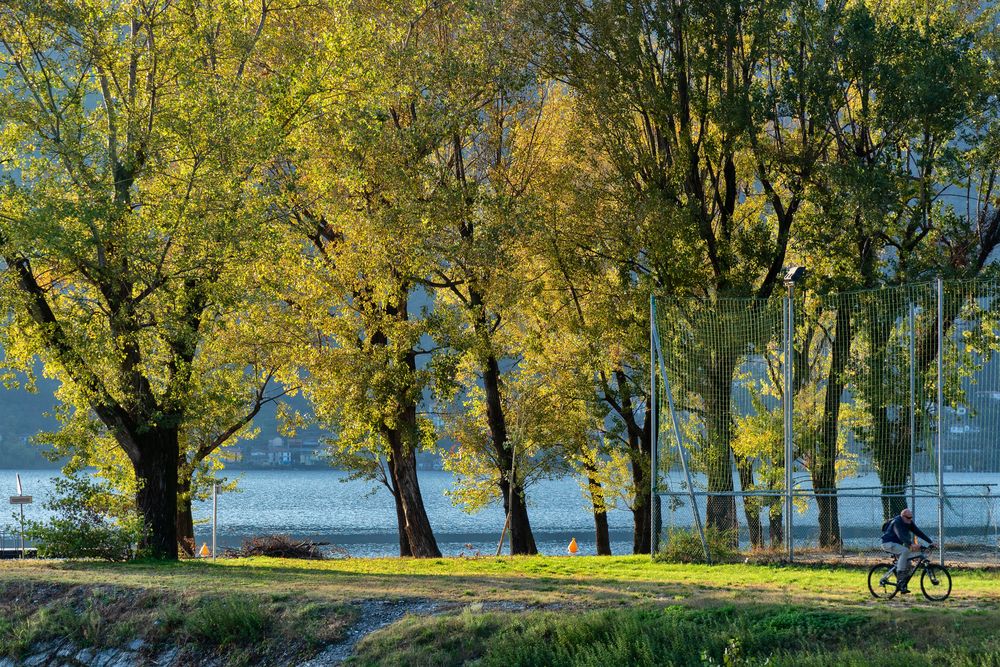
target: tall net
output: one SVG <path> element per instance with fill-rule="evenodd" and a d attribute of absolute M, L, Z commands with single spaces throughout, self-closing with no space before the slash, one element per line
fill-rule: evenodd
<path fill-rule="evenodd" d="M 659 543 L 696 529 L 693 505 L 709 538 L 743 549 L 776 550 L 796 556 L 870 554 L 878 550 L 881 522 L 910 505 L 922 530 L 956 550 L 967 550 L 986 560 L 1000 559 L 1000 443 L 1000 367 L 994 355 L 1000 348 L 1000 302 L 996 284 L 985 281 L 946 281 L 830 295 L 802 294 L 765 300 L 657 301 L 655 348 L 659 378 L 658 456 L 654 490 L 660 500 Z M 786 396 L 793 402 L 789 424 L 784 410 Z M 790 306 L 795 324 L 789 329 L 786 311 Z M 785 365 L 788 344 L 792 350 L 790 367 Z M 688 463 L 690 486 L 682 468 Z"/>

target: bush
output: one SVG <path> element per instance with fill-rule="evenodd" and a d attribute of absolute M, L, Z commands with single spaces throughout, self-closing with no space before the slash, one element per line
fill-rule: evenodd
<path fill-rule="evenodd" d="M 695 530 L 681 529 L 674 529 L 668 532 L 666 543 L 656 555 L 656 560 L 665 562 L 684 563 L 705 562 L 704 550 L 699 533 Z M 712 527 L 705 527 L 705 537 L 712 563 L 729 562 L 737 559 L 739 555 L 738 549 L 734 546 L 737 542 L 735 531 L 729 530 L 722 530 Z"/>
<path fill-rule="evenodd" d="M 143 534 L 142 518 L 118 496 L 86 477 L 72 477 L 55 479 L 55 489 L 52 497 L 43 505 L 55 515 L 47 522 L 26 522 L 26 537 L 36 544 L 39 557 L 64 558 L 93 558 L 116 562 L 122 562 L 135 558 L 137 546 Z"/>

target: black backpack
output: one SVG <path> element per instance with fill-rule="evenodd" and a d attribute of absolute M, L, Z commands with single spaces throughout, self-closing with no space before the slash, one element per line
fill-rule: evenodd
<path fill-rule="evenodd" d="M 883 534 L 887 530 L 890 524 L 893 520 L 894 519 L 890 518 L 883 523 L 881 529 Z"/>

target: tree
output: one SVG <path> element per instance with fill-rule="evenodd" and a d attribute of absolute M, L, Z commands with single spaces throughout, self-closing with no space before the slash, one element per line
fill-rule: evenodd
<path fill-rule="evenodd" d="M 986 176 L 972 157 L 988 131 L 991 106 L 983 96 L 988 68 L 983 55 L 996 20 L 995 12 L 934 4 L 915 9 L 906 3 L 893 3 L 877 12 L 863 3 L 844 10 L 836 61 L 841 83 L 829 115 L 834 150 L 812 194 L 814 222 L 803 227 L 802 248 L 807 255 L 834 258 L 819 271 L 815 285 L 825 290 L 899 285 L 936 274 L 951 276 L 978 276 L 998 241 L 996 221 L 987 213 L 992 193 L 981 198 L 971 185 L 977 175 Z M 892 418 L 909 403 L 888 385 L 904 357 L 893 334 L 895 322 L 906 318 L 906 303 L 876 309 L 871 302 L 842 299 L 829 301 L 837 313 L 828 385 L 843 387 L 847 379 L 863 380 L 868 416 L 857 423 L 857 434 L 869 445 L 883 484 L 887 517 L 903 508 L 902 491 L 909 476 L 909 420 Z M 823 465 L 813 471 L 813 487 L 829 495 L 820 501 L 821 545 L 834 545 L 839 538 L 834 471 L 841 391 L 826 392 L 823 434 L 816 452 Z M 936 356 L 936 318 L 919 318 L 917 373 L 925 393 L 928 371 Z M 850 361 L 855 340 L 864 346 L 864 357 Z M 965 185 L 969 185 L 961 199 L 946 200 Z M 928 414 L 920 413 L 916 425 L 923 430 Z"/>
<path fill-rule="evenodd" d="M 535 410 L 522 402 L 536 396 L 529 389 L 535 381 L 516 367 L 521 356 L 517 344 L 520 310 L 525 294 L 534 288 L 530 275 L 525 275 L 525 254 L 531 251 L 523 242 L 534 219 L 534 201 L 525 193 L 537 168 L 542 112 L 547 93 L 512 44 L 520 39 L 501 5 L 488 5 L 483 18 L 485 26 L 483 40 L 516 55 L 489 54 L 482 72 L 472 81 L 479 105 L 476 113 L 450 126 L 451 135 L 435 155 L 433 188 L 440 190 L 432 210 L 437 266 L 424 284 L 436 289 L 437 310 L 449 324 L 452 335 L 442 340 L 460 360 L 456 365 L 465 370 L 465 396 L 491 449 L 483 458 L 493 463 L 494 477 L 508 518 L 513 554 L 533 554 L 537 551 L 529 520 L 523 480 L 517 478 L 515 458 L 519 457 L 512 427 Z"/>
<path fill-rule="evenodd" d="M 821 99 L 830 92 L 828 43 L 834 9 L 778 2 L 739 7 L 730 3 L 582 3 L 571 1 L 538 6 L 542 29 L 552 36 L 547 61 L 553 75 L 567 81 L 577 93 L 619 181 L 624 207 L 637 221 L 618 258 L 618 273 L 667 295 L 693 294 L 710 304 L 720 297 L 744 296 L 767 299 L 779 281 L 797 215 L 829 138 L 820 131 Z M 728 393 L 744 341 L 734 339 L 709 360 L 699 400 L 704 406 L 709 524 L 727 530 L 736 524 L 729 463 L 732 419 Z M 636 488 L 648 487 L 648 479 L 637 481 Z M 627 424 L 632 410 L 622 410 Z"/>
<path fill-rule="evenodd" d="M 280 175 L 290 231 L 307 244 L 299 265 L 287 265 L 292 278 L 286 299 L 292 306 L 290 327 L 301 332 L 309 347 L 301 351 L 304 389 L 319 419 L 338 433 L 330 443 L 335 461 L 386 487 L 395 501 L 401 556 L 434 557 L 441 556 L 423 502 L 417 475 L 416 452 L 433 440 L 434 429 L 420 407 L 431 373 L 417 361 L 428 353 L 421 348 L 430 323 L 416 311 L 419 281 L 431 269 L 422 238 L 425 226 L 421 191 L 426 161 L 439 144 L 446 113 L 440 113 L 427 87 L 451 83 L 455 62 L 446 50 L 434 47 L 435 36 L 456 10 L 449 2 L 434 8 L 415 3 L 375 3 L 337 16 L 340 22 L 313 27 L 318 41 L 335 54 L 336 67 L 322 71 L 316 117 L 300 129 Z"/>
<path fill-rule="evenodd" d="M 262 167 L 272 158 L 285 131 L 296 104 L 268 105 L 295 100 L 289 77 L 272 77 L 262 58 L 271 37 L 293 39 L 273 17 L 280 4 L 267 1 L 257 8 L 176 2 L 157 5 L 138 1 L 64 6 L 57 12 L 37 4 L 5 4 L 0 11 L 0 120 L 3 126 L 3 197 L 0 224 L 3 305 L 12 315 L 4 330 L 8 363 L 27 368 L 36 354 L 65 385 L 75 407 L 94 414 L 127 457 L 137 483 L 136 504 L 146 526 L 145 550 L 157 557 L 176 558 L 178 478 L 182 431 L 201 399 L 197 371 L 201 350 L 222 332 L 256 288 L 254 269 L 266 260 L 270 210 L 262 183 Z"/>

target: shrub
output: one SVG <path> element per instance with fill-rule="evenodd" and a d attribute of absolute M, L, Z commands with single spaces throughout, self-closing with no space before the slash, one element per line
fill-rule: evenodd
<path fill-rule="evenodd" d="M 142 537 L 143 525 L 140 516 L 120 497 L 86 477 L 72 477 L 56 479 L 54 493 L 44 506 L 54 514 L 47 522 L 26 522 L 26 536 L 37 545 L 38 556 L 60 558 L 94 558 L 117 562 L 130 560 L 136 557 L 136 546 Z"/>
<path fill-rule="evenodd" d="M 656 560 L 668 562 L 684 563 L 705 562 L 704 551 L 700 536 L 696 530 L 680 529 L 674 529 L 668 532 L 666 543 L 657 554 Z M 713 563 L 733 561 L 740 555 L 735 545 L 737 543 L 735 531 L 729 530 L 721 530 L 710 526 L 705 528 L 705 537 L 711 558 Z"/>

